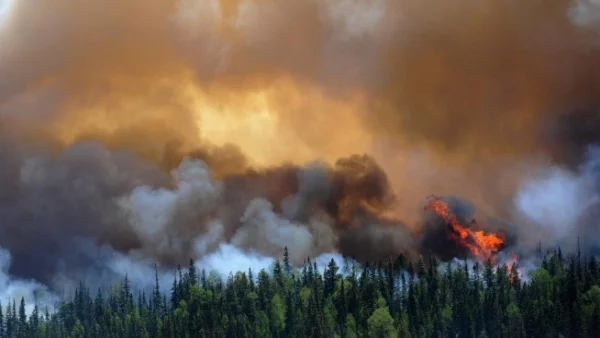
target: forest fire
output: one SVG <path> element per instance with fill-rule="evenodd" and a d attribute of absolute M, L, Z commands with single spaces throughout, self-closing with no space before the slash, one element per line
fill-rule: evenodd
<path fill-rule="evenodd" d="M 516 253 L 512 253 L 511 255 L 511 259 L 506 263 L 505 264 L 508 271 L 510 271 L 509 276 L 509 281 L 512 283 L 510 284 L 518 282 L 521 278 L 522 277 L 518 267 L 518 262 L 519 258 L 517 254 Z"/>
<path fill-rule="evenodd" d="M 487 233 L 483 230 L 481 230 L 479 224 L 473 220 L 469 227 L 463 226 L 456 216 L 451 212 L 449 204 L 437 198 L 430 198 L 425 207 L 425 210 L 431 210 L 443 219 L 446 224 L 450 227 L 450 231 L 449 236 L 451 240 L 467 249 L 475 257 L 483 261 L 490 259 L 494 262 L 496 255 L 502 248 L 505 243 L 504 235 L 493 233 Z"/>

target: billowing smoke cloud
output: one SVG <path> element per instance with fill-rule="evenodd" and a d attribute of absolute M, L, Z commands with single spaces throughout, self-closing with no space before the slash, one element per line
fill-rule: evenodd
<path fill-rule="evenodd" d="M 525 182 L 515 197 L 516 209 L 524 225 L 519 230 L 519 238 L 530 247 L 533 241 L 538 241 L 548 246 L 561 246 L 572 250 L 578 245 L 584 249 L 589 248 L 596 249 L 600 248 L 600 231 L 597 220 L 600 203 L 600 150 L 596 145 L 586 151 L 585 161 L 575 170 L 570 170 L 558 167 L 552 167 L 544 170 Z"/>
<path fill-rule="evenodd" d="M 262 260 L 282 257 L 285 247 L 289 249 L 291 263 L 300 267 L 307 258 L 337 251 L 358 258 L 372 254 L 362 249 L 381 245 L 378 237 L 368 240 L 362 248 L 346 244 L 375 236 L 386 226 L 389 234 L 404 233 L 404 237 L 396 237 L 387 249 L 399 252 L 411 244 L 406 230 L 380 216 L 393 198 L 385 175 L 369 156 L 356 156 L 341 160 L 334 166 L 323 164 L 310 164 L 305 167 L 284 166 L 229 176 L 224 180 L 217 179 L 204 161 L 187 157 L 171 173 L 165 173 L 159 166 L 125 151 L 110 151 L 99 143 L 79 142 L 53 156 L 45 145 L 21 143 L 7 136 L 2 141 L 3 150 L 0 155 L 6 169 L 2 177 L 4 188 L 0 206 L 3 221 L 0 245 L 10 250 L 15 262 L 9 267 L 12 274 L 52 284 L 65 292 L 74 288 L 80 278 L 95 283 L 108 282 L 133 271 L 151 271 L 154 261 L 167 268 L 186 263 L 191 257 L 201 261 L 213 259 L 220 252 L 230 252 L 239 256 L 241 252 L 254 252 Z"/>
<path fill-rule="evenodd" d="M 551 244 L 574 243 L 577 236 L 586 236 L 589 248 L 600 243 L 593 221 L 597 202 L 596 154 L 585 155 L 589 145 L 600 141 L 598 118 L 600 90 L 598 23 L 600 11 L 597 1 L 524 1 L 465 0 L 443 3 L 415 0 L 281 0 L 183 0 L 131 1 L 56 0 L 51 2 L 5 1 L 6 11 L 0 15 L 0 162 L 0 246 L 11 253 L 10 275 L 49 284 L 56 289 L 85 278 L 106 284 L 128 272 L 141 283 L 156 261 L 163 272 L 194 257 L 200 266 L 226 273 L 234 268 L 266 267 L 288 247 L 292 264 L 300 266 L 307 257 L 347 256 L 365 262 L 407 253 L 434 251 L 447 260 L 465 253 L 439 250 L 445 225 L 422 213 L 422 200 L 432 193 L 448 197 L 454 214 L 466 224 L 476 217 L 487 231 L 506 231 L 511 249 L 532 249 L 541 238 Z"/>
<path fill-rule="evenodd" d="M 290 262 L 299 267 L 307 258 L 338 250 L 347 255 L 362 259 L 373 254 L 368 251 L 397 252 L 408 249 L 411 244 L 410 236 L 400 222 L 385 218 L 384 214 L 394 199 L 385 175 L 373 160 L 366 156 L 354 156 L 339 161 L 332 168 L 322 163 L 312 163 L 304 167 L 282 166 L 259 174 L 253 172 L 228 178 L 224 181 L 216 180 L 204 162 L 185 158 L 172 174 L 177 187 L 153 189 L 147 186 L 137 186 L 121 204 L 129 217 L 129 222 L 141 243 L 141 250 L 165 263 L 173 265 L 190 257 L 197 257 L 213 251 L 223 241 L 231 242 L 235 247 L 256 251 L 265 256 L 282 257 L 286 246 L 290 254 Z M 394 243 L 376 250 L 385 240 Z M 289 173 L 294 173 L 296 177 L 288 177 Z M 355 246 L 360 242 L 365 242 L 363 246 Z M 249 188 L 246 183 L 255 184 Z"/>
<path fill-rule="evenodd" d="M 36 305 L 41 310 L 53 310 L 53 306 L 58 299 L 54 295 L 47 287 L 32 280 L 15 279 L 7 273 L 11 264 L 12 257 L 9 252 L 0 248 L 0 298 L 3 302 L 12 301 L 16 301 L 22 299 L 26 300 L 26 313 L 30 314 Z M 8 302 L 1 305 L 4 306 L 8 305 Z"/>

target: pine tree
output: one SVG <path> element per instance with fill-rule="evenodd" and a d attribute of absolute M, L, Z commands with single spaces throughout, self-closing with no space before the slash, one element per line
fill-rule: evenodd
<path fill-rule="evenodd" d="M 283 336 L 286 324 L 286 311 L 285 306 L 278 293 L 276 293 L 271 300 L 269 304 L 269 320 L 271 324 L 271 332 L 275 337 Z"/>
<path fill-rule="evenodd" d="M 285 245 L 284 251 L 284 255 L 283 259 L 284 265 L 284 271 L 286 275 L 289 275 L 291 272 L 292 268 L 290 264 L 289 257 L 288 247 L 286 246 Z"/>
<path fill-rule="evenodd" d="M 178 282 L 177 279 L 177 277 L 175 277 L 171 288 L 171 296 L 170 298 L 171 306 L 173 309 L 177 308 L 180 299 Z"/>
<path fill-rule="evenodd" d="M 268 304 L 273 295 L 272 293 L 271 282 L 270 278 L 267 272 L 264 269 L 259 272 L 258 277 L 258 292 L 260 308 L 262 311 L 266 311 L 268 307 Z"/>
<path fill-rule="evenodd" d="M 253 276 L 252 270 L 250 267 L 248 270 L 249 289 L 250 291 L 254 291 L 255 287 L 254 274 Z"/>
<path fill-rule="evenodd" d="M 284 335 L 288 337 L 293 337 L 297 336 L 296 328 L 297 314 L 297 310 L 294 304 L 294 296 L 292 291 L 288 291 L 286 299 L 285 298 L 287 314 L 286 312 L 285 334 Z"/>
<path fill-rule="evenodd" d="M 126 338 L 191 337 L 355 337 L 359 336 L 442 337 L 600 337 L 600 292 L 599 267 L 595 257 L 586 258 L 580 253 L 562 257 L 561 248 L 545 255 L 540 268 L 528 273 L 529 279 L 521 278 L 517 264 L 496 266 L 489 260 L 482 269 L 477 263 L 471 270 L 465 263 L 455 267 L 450 264 L 442 265 L 432 256 L 417 261 L 418 279 L 414 274 L 413 263 L 386 260 L 365 265 L 361 272 L 356 265 L 348 266 L 342 276 L 335 261 L 331 259 L 322 276 L 315 263 L 308 259 L 300 276 L 285 273 L 285 263 L 272 271 L 260 270 L 255 286 L 252 271 L 232 273 L 224 284 L 215 276 L 201 272 L 199 285 L 191 268 L 185 274 L 178 269 L 170 292 L 161 293 L 156 265 L 152 295 L 146 298 L 146 293 L 130 283 L 128 278 L 105 292 L 99 289 L 93 300 L 85 283 L 78 284 L 73 297 L 60 303 L 55 313 L 50 314 L 46 306 L 46 315 L 40 318 L 36 300 L 31 315 L 27 319 L 24 297 L 18 305 L 15 298 L 9 301 L 5 310 L 0 304 L 0 338 L 84 337 L 94 338 L 115 337 Z"/>
<path fill-rule="evenodd" d="M 154 264 L 154 269 L 155 281 L 153 290 L 152 301 L 152 307 L 153 313 L 154 315 L 159 314 L 161 314 L 160 307 L 161 300 L 160 287 L 159 280 L 158 269 L 156 264 Z"/>
<path fill-rule="evenodd" d="M 282 269 L 281 263 L 277 260 L 276 259 L 273 269 L 273 276 L 276 283 L 276 289 L 277 291 L 281 291 L 283 289 L 284 285 L 284 273 Z"/>
<path fill-rule="evenodd" d="M 339 269 L 336 263 L 332 258 L 326 268 L 324 275 L 324 296 L 325 298 L 331 295 L 334 291 L 337 279 L 337 274 Z"/>
<path fill-rule="evenodd" d="M 206 271 L 203 269 L 202 268 L 200 279 L 200 284 L 203 289 L 207 289 L 208 288 L 208 284 L 207 280 Z"/>
<path fill-rule="evenodd" d="M 198 283 L 198 277 L 196 269 L 194 260 L 192 259 L 189 260 L 188 277 L 188 283 L 189 287 Z"/>
<path fill-rule="evenodd" d="M 27 324 L 27 318 L 25 310 L 25 302 L 24 297 L 21 297 L 20 305 L 19 308 L 18 329 L 18 335 L 22 337 L 26 337 L 28 335 Z"/>
<path fill-rule="evenodd" d="M 14 320 L 13 313 L 11 305 L 11 301 L 9 300 L 7 304 L 6 311 L 6 316 L 5 333 L 6 337 L 12 337 L 13 335 L 14 328 L 13 324 Z"/>

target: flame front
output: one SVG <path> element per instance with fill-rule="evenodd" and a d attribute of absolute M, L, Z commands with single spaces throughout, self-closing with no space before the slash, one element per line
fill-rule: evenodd
<path fill-rule="evenodd" d="M 472 227 L 476 230 L 463 226 L 456 217 L 450 210 L 449 204 L 439 199 L 430 199 L 426 205 L 424 210 L 431 210 L 441 217 L 452 229 L 450 235 L 451 239 L 468 249 L 473 256 L 481 260 L 486 261 L 490 259 L 495 262 L 495 257 L 504 244 L 504 240 L 501 234 L 488 233 L 479 229 L 479 224 L 473 220 Z"/>

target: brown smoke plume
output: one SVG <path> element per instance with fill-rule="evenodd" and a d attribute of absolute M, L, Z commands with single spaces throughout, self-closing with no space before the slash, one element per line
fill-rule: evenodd
<path fill-rule="evenodd" d="M 51 281 L 59 271 L 102 264 L 94 250 L 105 245 L 118 252 L 152 258 L 166 264 L 176 264 L 192 256 L 203 257 L 224 241 L 268 255 L 279 255 L 285 245 L 295 245 L 294 261 L 299 264 L 308 255 L 337 251 L 364 261 L 420 249 L 412 243 L 422 230 L 421 200 L 431 193 L 462 196 L 474 202 L 484 215 L 512 220 L 514 194 L 537 168 L 554 162 L 572 167 L 579 163 L 586 147 L 598 141 L 599 47 L 595 33 L 598 9 L 581 1 L 462 0 L 445 3 L 417 0 L 157 0 L 152 2 L 137 0 L 57 0 L 51 1 L 13 0 L 0 25 L 0 156 L 6 168 L 0 177 L 0 215 L 2 219 L 0 245 L 12 251 L 16 274 Z M 80 257 L 66 251 L 65 241 L 76 246 Z M 524 238 L 535 231 L 520 230 Z"/>
<path fill-rule="evenodd" d="M 397 1 L 217 1 L 161 0 L 151 5 L 135 0 L 124 2 L 61 1 L 40 5 L 25 1 L 15 1 L 2 34 L 3 44 L 13 47 L 2 52 L 2 80 L 0 98 L 5 112 L 27 110 L 53 117 L 43 128 L 65 145 L 84 139 L 101 140 L 110 147 L 131 149 L 172 169 L 182 155 L 207 143 L 236 143 L 256 162 L 272 164 L 284 161 L 304 162 L 320 157 L 331 161 L 340 156 L 372 150 L 372 143 L 386 136 L 404 148 L 416 145 L 431 148 L 436 156 L 470 164 L 543 151 L 561 160 L 572 156 L 568 150 L 579 143 L 567 132 L 554 131 L 557 136 L 546 139 L 554 120 L 574 109 L 594 109 L 597 91 L 596 46 L 588 31 L 573 24 L 569 14 L 573 3 L 561 1 L 537 2 L 463 0 L 449 5 L 409 0 Z"/>

